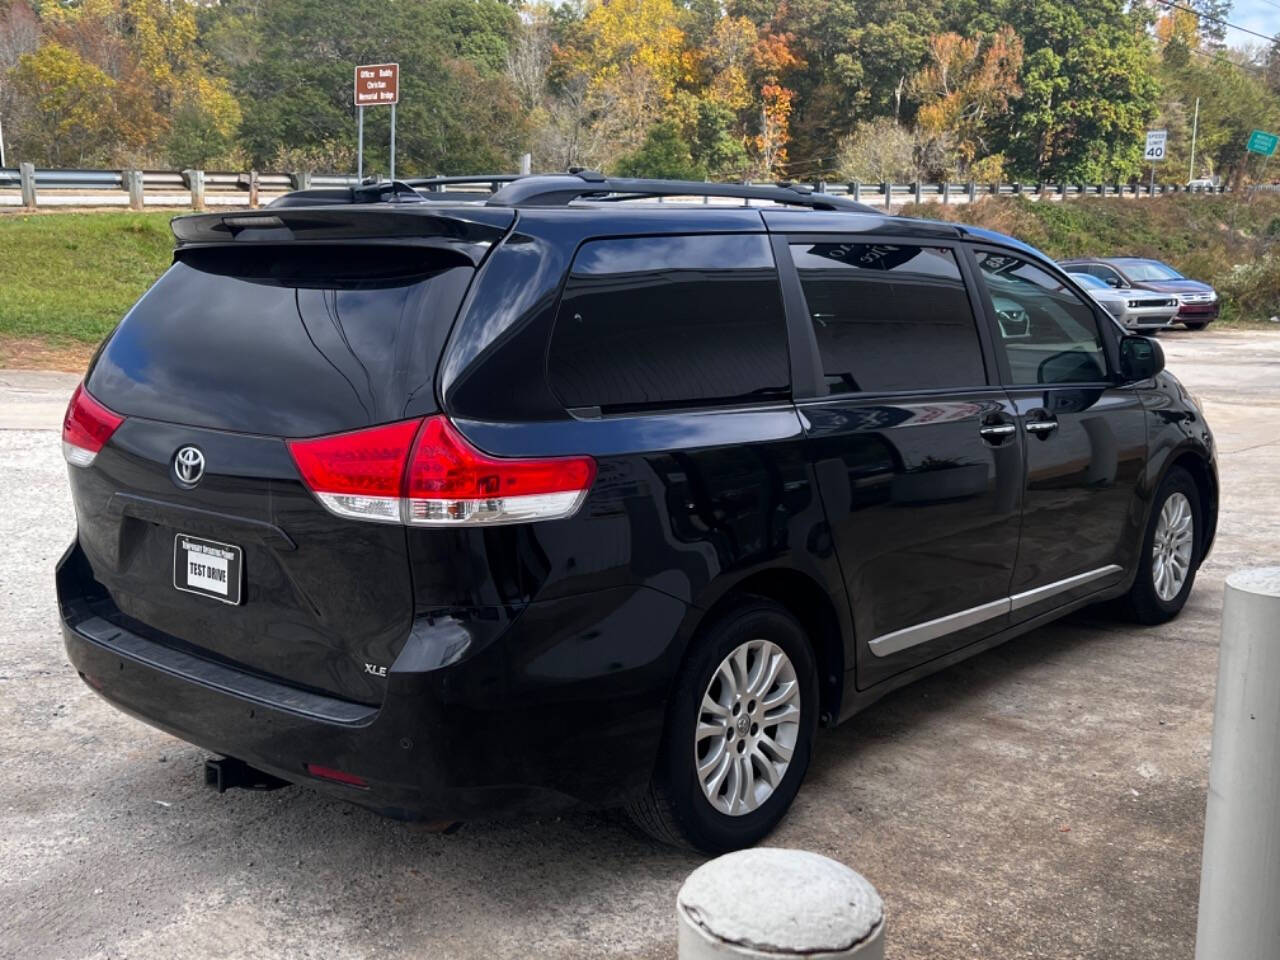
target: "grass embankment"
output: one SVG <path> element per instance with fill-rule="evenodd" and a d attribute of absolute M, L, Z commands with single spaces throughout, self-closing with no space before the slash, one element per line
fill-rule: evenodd
<path fill-rule="evenodd" d="M 100 212 L 0 216 L 0 365 L 81 369 L 93 348 L 171 262 L 173 239 L 168 224 L 173 213 Z"/>
<path fill-rule="evenodd" d="M 1280 194 L 1264 194 L 1254 198 L 1175 196 L 1153 200 L 1079 199 L 1063 202 L 1034 202 L 1018 198 L 987 199 L 974 207 L 928 204 L 905 212 L 961 220 L 1014 235 L 1056 257 L 1091 254 L 1152 256 L 1169 262 L 1189 276 L 1213 283 L 1224 296 L 1224 323 L 1262 320 L 1280 313 Z M 99 212 L 0 216 L 0 366 L 82 369 L 94 347 L 171 261 L 172 237 L 167 224 L 173 213 Z"/>
<path fill-rule="evenodd" d="M 1015 236 L 1056 258 L 1091 255 L 1152 257 L 1169 263 L 1187 276 L 1213 284 L 1223 297 L 1223 323 L 1260 321 L 1280 313 L 1280 194 L 1266 193 L 1249 198 L 1229 196 L 1208 197 L 1189 195 L 1144 199 L 1088 198 L 1056 202 L 1034 202 L 1025 198 L 986 199 L 974 207 L 929 204 L 905 209 L 910 214 L 961 221 Z"/>

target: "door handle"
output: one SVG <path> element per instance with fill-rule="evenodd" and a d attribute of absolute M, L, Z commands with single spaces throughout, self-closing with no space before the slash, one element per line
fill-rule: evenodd
<path fill-rule="evenodd" d="M 1058 421 L 1055 419 L 1051 420 L 1042 420 L 1028 421 L 1025 425 L 1025 429 L 1030 433 L 1042 438 L 1046 437 L 1058 428 Z"/>
<path fill-rule="evenodd" d="M 989 442 L 995 444 L 999 444 L 1016 432 L 1016 427 L 1012 424 L 1004 423 L 981 426 L 979 432 L 982 437 Z"/>

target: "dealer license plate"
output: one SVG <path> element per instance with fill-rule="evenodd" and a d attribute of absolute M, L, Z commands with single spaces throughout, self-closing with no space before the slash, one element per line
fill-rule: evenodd
<path fill-rule="evenodd" d="M 239 546 L 177 533 L 174 544 L 173 579 L 175 588 L 181 591 L 211 597 L 222 602 L 235 605 L 241 603 L 242 573 L 243 569 L 242 550 Z"/>

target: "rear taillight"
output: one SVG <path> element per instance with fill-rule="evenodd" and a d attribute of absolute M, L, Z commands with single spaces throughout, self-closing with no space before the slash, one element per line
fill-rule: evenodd
<path fill-rule="evenodd" d="M 81 383 L 74 391 L 65 414 L 62 433 L 62 449 L 67 462 L 78 467 L 86 467 L 92 464 L 98 453 L 122 422 L 124 418 L 112 412 L 91 396 Z"/>
<path fill-rule="evenodd" d="M 287 442 L 305 483 L 328 510 L 343 517 L 426 526 L 484 525 L 552 519 L 570 516 L 579 508 L 594 479 L 596 466 L 591 457 L 523 458 L 495 458 L 476 450 L 443 415 L 326 437 Z"/>

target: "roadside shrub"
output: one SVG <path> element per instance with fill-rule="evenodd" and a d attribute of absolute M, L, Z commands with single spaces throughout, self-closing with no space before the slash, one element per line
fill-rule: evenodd
<path fill-rule="evenodd" d="M 1263 319 L 1280 315 L 1280 256 L 1268 255 L 1256 261 L 1238 264 L 1217 280 L 1215 285 L 1223 301 L 1224 316 L 1228 319 Z"/>

